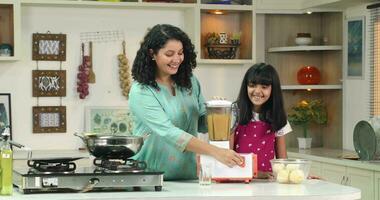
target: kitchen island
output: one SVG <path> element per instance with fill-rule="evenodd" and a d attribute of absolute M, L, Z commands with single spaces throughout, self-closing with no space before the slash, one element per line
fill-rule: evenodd
<path fill-rule="evenodd" d="M 225 200 L 229 199 L 237 200 L 235 199 L 243 200 L 247 199 L 262 200 L 339 200 L 355 200 L 360 199 L 361 195 L 360 190 L 355 188 L 327 182 L 320 180 L 308 180 L 304 183 L 299 185 L 289 184 L 281 184 L 274 182 L 270 182 L 266 180 L 254 181 L 248 184 L 242 183 L 214 183 L 209 186 L 201 186 L 195 181 L 187 181 L 179 182 L 165 181 L 163 187 L 162 191 L 151 191 L 142 189 L 142 191 L 102 192 L 74 193 L 55 193 L 33 194 L 24 194 L 17 192 L 16 187 L 13 196 L 1 196 L 2 200 L 79 200 L 96 200 L 101 199 L 106 200 L 129 199 L 152 199 L 156 200 L 179 199 L 187 200 L 200 199 L 208 199 L 213 200 L 216 198 Z"/>
<path fill-rule="evenodd" d="M 51 193 L 25 194 L 21 193 L 15 188 L 13 196 L 0 196 L 0 200 L 81 200 L 100 200 L 137 199 L 172 200 L 176 199 L 191 200 L 198 199 L 211 200 L 220 199 L 225 200 L 229 199 L 234 200 L 238 199 L 241 200 L 249 199 L 260 200 L 344 200 L 356 200 L 361 198 L 361 191 L 355 188 L 332 183 L 321 180 L 314 180 L 308 180 L 299 185 L 289 184 L 281 184 L 267 180 L 254 180 L 250 183 L 213 183 L 209 186 L 200 186 L 197 181 L 164 181 L 162 191 L 155 191 L 151 188 L 142 188 L 142 191 L 132 191 L 130 188 L 124 191 L 110 192 L 65 193 Z M 88 153 L 89 152 L 67 151 L 48 151 L 33 151 L 33 158 L 57 157 L 72 157 L 79 156 L 85 158 L 75 162 L 81 166 L 91 166 L 93 162 Z M 26 156 L 25 152 L 15 152 L 14 167 L 26 166 Z"/>

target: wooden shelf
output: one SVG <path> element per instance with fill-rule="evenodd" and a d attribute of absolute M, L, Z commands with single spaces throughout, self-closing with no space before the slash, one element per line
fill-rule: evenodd
<path fill-rule="evenodd" d="M 155 8 L 160 9 L 181 9 L 194 8 L 196 4 L 194 3 L 175 3 L 153 2 L 108 2 L 98 1 L 76 0 L 71 1 L 61 0 L 53 0 L 55 1 L 49 0 L 50 1 L 44 0 L 21 0 L 21 3 L 27 5 L 44 5 L 67 6 L 74 6 L 97 7 L 116 7 L 120 8 L 143 9 Z"/>
<path fill-rule="evenodd" d="M 240 45 L 237 50 L 235 59 L 240 60 L 251 60 L 254 58 L 253 53 L 253 39 L 253 19 L 254 14 L 252 6 L 234 5 L 229 6 L 221 5 L 201 5 L 200 12 L 200 32 L 198 37 L 200 44 L 199 49 L 200 55 L 200 59 L 211 59 L 215 57 L 209 55 L 206 47 L 207 43 L 207 38 L 208 34 L 213 33 L 228 33 L 228 39 L 230 39 L 232 33 L 241 33 L 240 41 Z M 213 10 L 224 10 L 226 14 L 222 15 L 217 15 L 212 13 Z M 248 7 L 249 9 L 245 9 Z"/>
<path fill-rule="evenodd" d="M 252 5 L 231 5 L 213 4 L 201 4 L 200 7 L 201 9 L 214 10 L 221 10 L 238 11 L 252 11 L 253 8 Z"/>
<path fill-rule="evenodd" d="M 13 56 L 0 56 L 0 61 L 14 61 L 19 60 L 17 57 Z"/>
<path fill-rule="evenodd" d="M 342 85 L 282 85 L 282 90 L 315 90 L 340 90 L 342 89 Z"/>
<path fill-rule="evenodd" d="M 342 50 L 342 46 L 338 45 L 323 45 L 321 46 L 294 46 L 276 47 L 272 47 L 268 49 L 268 52 L 282 52 L 299 51 L 321 51 L 338 50 Z"/>
<path fill-rule="evenodd" d="M 198 59 L 197 62 L 199 64 L 252 64 L 254 63 L 253 60 L 249 59 Z"/>

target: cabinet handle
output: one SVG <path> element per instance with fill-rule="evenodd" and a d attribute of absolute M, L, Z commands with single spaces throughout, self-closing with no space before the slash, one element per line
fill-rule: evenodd
<path fill-rule="evenodd" d="M 346 180 L 344 185 L 349 185 L 349 177 L 346 177 Z"/>
<path fill-rule="evenodd" d="M 344 185 L 345 177 L 346 176 L 343 176 L 340 183 L 342 185 Z"/>

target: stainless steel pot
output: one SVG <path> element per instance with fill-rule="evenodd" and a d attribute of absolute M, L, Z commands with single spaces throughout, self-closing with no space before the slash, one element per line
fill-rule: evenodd
<path fill-rule="evenodd" d="M 89 152 L 94 156 L 98 158 L 107 159 L 126 159 L 133 156 L 138 152 L 139 152 L 144 142 L 144 137 L 138 136 L 121 136 L 107 135 L 85 134 L 80 134 L 76 133 L 73 135 L 80 137 L 87 146 Z"/>

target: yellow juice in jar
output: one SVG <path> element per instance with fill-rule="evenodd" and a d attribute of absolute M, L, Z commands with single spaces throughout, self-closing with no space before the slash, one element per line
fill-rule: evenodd
<path fill-rule="evenodd" d="M 229 134 L 230 132 L 229 127 L 230 129 L 231 118 L 229 114 L 209 114 L 207 117 L 208 128 L 210 140 L 217 141 L 225 141 L 229 139 Z"/>
<path fill-rule="evenodd" d="M 0 157 L 1 181 L 1 187 L 0 194 L 3 195 L 11 195 L 13 191 L 12 178 L 12 168 L 13 170 L 12 164 L 13 160 L 12 155 L 12 150 L 10 149 L 3 149 L 2 151 L 1 149 Z"/>

